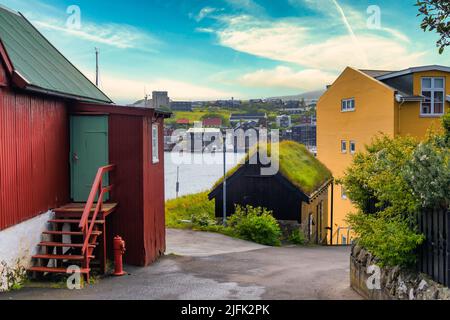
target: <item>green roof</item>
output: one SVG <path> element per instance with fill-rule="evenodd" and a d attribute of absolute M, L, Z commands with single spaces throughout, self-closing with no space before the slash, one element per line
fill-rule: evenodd
<path fill-rule="evenodd" d="M 0 39 L 4 46 L 15 71 L 28 82 L 25 88 L 38 90 L 50 94 L 69 96 L 78 100 L 108 103 L 113 102 L 89 80 L 56 49 L 26 18 L 19 13 L 14 12 L 0 5 Z"/>
<path fill-rule="evenodd" d="M 309 196 L 320 189 L 323 186 L 332 179 L 332 174 L 328 168 L 323 164 L 303 145 L 293 141 L 284 141 L 279 144 L 279 173 L 305 194 Z M 243 165 L 238 165 L 227 173 L 227 177 L 230 177 L 240 169 Z M 223 179 L 221 179 L 215 184 L 214 189 L 218 187 L 222 183 Z M 252 151 L 247 154 L 247 159 L 254 154 L 255 151 Z M 269 155 L 271 154 L 269 146 Z"/>

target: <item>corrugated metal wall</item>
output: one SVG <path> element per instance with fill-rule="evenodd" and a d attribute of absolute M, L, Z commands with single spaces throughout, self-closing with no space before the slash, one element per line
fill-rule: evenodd
<path fill-rule="evenodd" d="M 164 182 L 164 167 L 163 122 L 162 118 L 158 120 L 159 128 L 159 163 L 155 164 L 152 163 L 152 150 L 151 146 L 152 136 L 152 119 L 148 116 L 144 121 L 143 139 L 144 143 L 144 164 L 143 162 L 144 173 L 144 238 L 146 265 L 151 263 L 164 253 L 166 248 L 165 237 L 165 205 Z"/>
<path fill-rule="evenodd" d="M 0 88 L 0 231 L 45 212 L 52 208 L 65 204 L 69 199 L 69 173 L 68 156 L 69 152 L 68 139 L 68 119 L 66 105 L 61 101 L 12 92 L 7 88 Z"/>
<path fill-rule="evenodd" d="M 110 114 L 109 123 L 109 153 L 110 163 L 116 165 L 116 170 L 110 174 L 110 180 L 114 187 L 111 197 L 112 201 L 118 202 L 120 207 L 110 216 L 107 224 L 108 230 L 109 257 L 112 253 L 111 248 L 113 236 L 120 235 L 126 242 L 127 250 L 124 258 L 124 262 L 135 265 L 144 265 L 143 226 L 143 200 L 142 149 L 142 117 Z"/>
<path fill-rule="evenodd" d="M 110 163 L 116 165 L 116 169 L 110 176 L 114 189 L 112 193 L 112 200 L 119 203 L 118 209 L 108 219 L 108 239 L 112 239 L 116 235 L 122 236 L 126 242 L 127 249 L 124 259 L 126 263 L 141 266 L 147 265 L 156 260 L 165 250 L 164 191 L 163 130 L 160 124 L 160 150 L 161 160 L 159 164 L 152 165 L 151 158 L 151 118 L 147 117 L 111 114 L 109 122 L 110 154 Z M 111 246 L 108 247 L 109 255 L 111 255 Z"/>

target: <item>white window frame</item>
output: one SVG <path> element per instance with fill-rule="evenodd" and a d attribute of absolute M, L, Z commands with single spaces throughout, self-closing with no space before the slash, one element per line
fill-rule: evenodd
<path fill-rule="evenodd" d="M 343 99 L 341 102 L 341 112 L 354 112 L 356 108 L 356 105 L 355 98 L 351 98 L 347 99 Z"/>
<path fill-rule="evenodd" d="M 349 150 L 351 154 L 355 154 L 356 152 L 356 141 L 352 140 L 351 140 L 349 144 Z M 352 146 L 354 146 L 354 150 L 352 150 Z"/>
<path fill-rule="evenodd" d="M 341 140 L 341 152 L 342 154 L 346 154 L 347 152 L 347 141 L 345 140 Z M 344 145 L 345 143 L 345 147 L 344 149 Z"/>
<path fill-rule="evenodd" d="M 159 163 L 159 125 L 155 123 L 152 124 L 151 141 L 152 159 L 152 163 L 155 164 Z"/>
<path fill-rule="evenodd" d="M 421 117 L 433 117 L 442 116 L 445 114 L 446 100 L 446 82 L 444 77 L 421 77 L 421 95 L 424 96 L 424 92 L 430 92 L 431 97 L 430 106 L 430 113 L 423 113 L 423 105 L 425 101 L 421 101 L 420 112 Z M 443 96 L 442 107 L 442 113 L 435 113 L 435 92 L 442 92 Z M 443 81 L 443 88 L 435 88 L 435 80 L 439 79 Z M 431 88 L 424 88 L 423 85 L 424 80 L 430 80 L 431 84 Z"/>

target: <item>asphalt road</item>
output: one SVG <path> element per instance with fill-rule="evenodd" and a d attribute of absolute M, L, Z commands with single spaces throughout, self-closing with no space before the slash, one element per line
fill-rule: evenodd
<path fill-rule="evenodd" d="M 94 299 L 157 299 L 161 300 L 178 299 L 191 299 L 195 300 L 212 299 L 222 300 L 261 299 L 287 299 L 291 300 L 304 299 L 361 299 L 349 286 L 349 248 L 339 247 L 289 247 L 275 248 L 262 246 L 216 234 L 176 230 L 168 230 L 167 239 L 167 255 L 151 266 L 145 268 L 125 267 L 129 275 L 120 278 L 108 277 L 82 290 L 75 290 L 43 288 L 25 288 L 16 292 L 0 294 L 0 299 L 50 299 L 54 300 L 65 299 L 89 300 Z"/>

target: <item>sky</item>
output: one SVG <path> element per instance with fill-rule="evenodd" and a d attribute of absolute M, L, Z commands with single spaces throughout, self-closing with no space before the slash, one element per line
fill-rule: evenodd
<path fill-rule="evenodd" d="M 167 90 L 173 100 L 243 99 L 282 96 L 322 89 L 333 82 L 346 66 L 367 69 L 398 70 L 418 65 L 439 64 L 449 65 L 450 49 L 439 55 L 435 44 L 438 38 L 437 34 L 424 32 L 419 28 L 421 19 L 417 15 L 416 0 L 174 0 L 129 0 L 125 1 L 87 0 L 0 0 L 0 4 L 22 13 L 70 60 L 93 81 L 95 77 L 95 47 L 100 51 L 100 88 L 117 103 L 131 103 L 156 90 Z"/>

